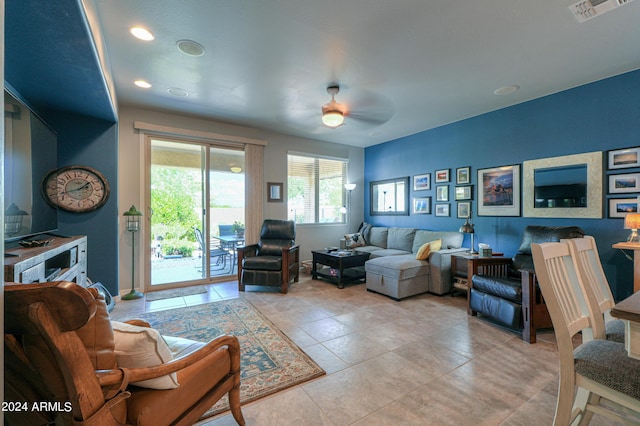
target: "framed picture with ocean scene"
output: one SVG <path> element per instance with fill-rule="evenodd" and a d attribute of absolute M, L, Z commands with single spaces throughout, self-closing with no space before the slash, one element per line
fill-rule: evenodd
<path fill-rule="evenodd" d="M 520 165 L 509 165 L 478 170 L 477 190 L 478 212 L 478 216 L 520 216 Z"/>
<path fill-rule="evenodd" d="M 430 190 L 431 188 L 431 175 L 430 173 L 426 173 L 424 174 L 418 175 L 414 175 L 413 178 L 413 189 L 414 191 L 425 190 Z"/>

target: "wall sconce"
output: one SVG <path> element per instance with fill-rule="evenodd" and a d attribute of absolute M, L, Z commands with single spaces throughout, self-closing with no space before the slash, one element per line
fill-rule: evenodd
<path fill-rule="evenodd" d="M 624 228 L 632 231 L 627 240 L 627 242 L 634 243 L 640 243 L 640 237 L 637 232 L 640 227 L 640 214 L 626 214 L 624 222 Z"/>
<path fill-rule="evenodd" d="M 132 233 L 132 263 L 131 267 L 132 271 L 131 284 L 131 291 L 122 297 L 123 300 L 134 300 L 143 297 L 143 293 L 135 290 L 135 243 L 135 232 L 140 231 L 140 226 L 142 214 L 133 204 L 130 209 L 122 215 L 126 217 L 126 230 Z"/>
<path fill-rule="evenodd" d="M 22 227 L 24 217 L 29 214 L 25 211 L 21 210 L 14 202 L 5 210 L 4 217 L 4 233 L 7 235 L 12 235 L 18 233 Z"/>
<path fill-rule="evenodd" d="M 471 211 L 464 224 L 459 228 L 459 232 L 460 232 L 471 235 L 471 248 L 469 253 L 472 254 L 477 254 L 474 249 L 474 235 L 475 233 L 474 226 L 471 222 Z"/>

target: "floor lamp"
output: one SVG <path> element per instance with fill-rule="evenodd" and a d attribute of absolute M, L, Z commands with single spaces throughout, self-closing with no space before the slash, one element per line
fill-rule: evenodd
<path fill-rule="evenodd" d="M 350 227 L 349 229 L 350 224 L 351 208 L 351 192 L 356 188 L 356 184 L 352 183 L 348 183 L 344 185 L 344 188 L 348 191 L 347 196 L 347 225 L 350 233 Z"/>
<path fill-rule="evenodd" d="M 132 233 L 132 263 L 131 267 L 132 271 L 131 286 L 131 291 L 122 297 L 123 300 L 131 300 L 138 299 L 143 297 L 143 293 L 135 290 L 135 232 L 139 231 L 142 213 L 138 211 L 133 204 L 130 209 L 122 215 L 126 217 L 126 230 Z"/>

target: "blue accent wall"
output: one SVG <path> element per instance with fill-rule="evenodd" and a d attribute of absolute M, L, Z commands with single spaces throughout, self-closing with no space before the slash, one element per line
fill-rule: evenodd
<path fill-rule="evenodd" d="M 602 263 L 616 299 L 622 299 L 633 292 L 633 265 L 623 254 L 611 247 L 614 243 L 626 240 L 629 231 L 623 229 L 623 219 L 608 219 L 608 171 L 606 166 L 608 150 L 640 146 L 640 69 L 628 73 L 510 107 L 374 146 L 365 149 L 365 182 L 367 186 L 372 181 L 431 173 L 431 190 L 417 191 L 410 190 L 410 197 L 432 196 L 431 212 L 435 204 L 435 184 L 433 174 L 435 170 L 450 169 L 449 198 L 451 217 L 435 217 L 433 213 L 429 215 L 387 216 L 370 216 L 370 193 L 365 193 L 365 221 L 374 224 L 437 230 L 456 230 L 465 222 L 456 215 L 457 204 L 453 199 L 456 168 L 470 166 L 474 197 L 472 204 L 476 243 L 487 243 L 496 251 L 502 251 L 509 257 L 517 251 L 523 229 L 529 224 L 555 226 L 577 225 L 596 238 Z M 477 216 L 477 169 L 516 164 L 529 160 L 588 152 L 604 151 L 604 169 L 603 186 L 604 202 L 602 219 L 501 217 Z M 616 173 L 639 172 L 640 169 L 616 169 Z M 464 245 L 469 248 L 471 238 L 466 234 Z M 634 197 L 639 194 L 623 194 L 623 198 Z"/>
<path fill-rule="evenodd" d="M 95 211 L 76 214 L 59 210 L 58 219 L 58 232 L 63 235 L 87 235 L 88 255 L 87 275 L 94 282 L 100 282 L 114 295 L 118 295 L 118 223 L 117 192 L 118 187 L 117 174 L 117 156 L 118 140 L 117 123 L 80 115 L 49 111 L 42 114 L 47 117 L 47 121 L 58 133 L 58 167 L 73 165 L 91 166 L 101 172 L 110 184 L 110 195 L 105 205 Z"/>

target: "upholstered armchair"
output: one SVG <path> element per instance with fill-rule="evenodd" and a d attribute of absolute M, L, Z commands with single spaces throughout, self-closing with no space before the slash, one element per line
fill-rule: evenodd
<path fill-rule="evenodd" d="M 94 289 L 86 289 L 71 282 L 5 285 L 5 369 L 5 400 L 30 409 L 5 412 L 5 424 L 12 425 L 54 424 L 59 425 L 192 425 L 224 395 L 228 393 L 231 412 L 239 425 L 245 424 L 240 407 L 240 348 L 236 336 L 221 336 L 206 344 L 185 339 L 163 336 L 143 322 L 119 323 L 111 322 L 103 297 Z"/>
<path fill-rule="evenodd" d="M 298 282 L 300 262 L 299 258 L 300 248 L 295 242 L 295 223 L 291 221 L 267 219 L 263 222 L 258 243 L 238 248 L 238 283 L 240 291 L 244 291 L 246 285 L 270 286 L 280 287 L 281 292 L 286 294 L 288 290 L 288 285 L 290 281 Z"/>
<path fill-rule="evenodd" d="M 502 325 L 515 330 L 522 330 L 522 338 L 529 343 L 536 343 L 536 329 L 551 328 L 552 324 L 550 316 L 536 280 L 531 249 L 531 243 L 557 242 L 561 239 L 572 238 L 580 238 L 584 236 L 584 232 L 581 228 L 573 226 L 567 227 L 527 226 L 524 231 L 521 243 L 517 253 L 503 270 L 504 275 L 473 275 L 469 292 L 468 309 L 469 315 L 481 314 Z"/>

